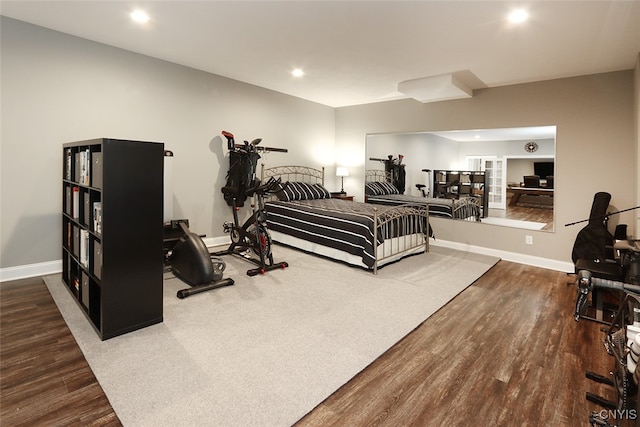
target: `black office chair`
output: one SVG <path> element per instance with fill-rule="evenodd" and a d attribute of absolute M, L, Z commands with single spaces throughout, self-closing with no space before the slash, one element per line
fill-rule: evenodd
<path fill-rule="evenodd" d="M 523 178 L 524 182 L 524 187 L 531 188 L 539 188 L 540 186 L 540 177 L 537 175 L 532 175 L 528 176 L 524 176 Z"/>

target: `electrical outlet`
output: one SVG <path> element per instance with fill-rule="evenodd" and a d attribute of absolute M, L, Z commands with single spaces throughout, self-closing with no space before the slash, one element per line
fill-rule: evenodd
<path fill-rule="evenodd" d="M 533 245 L 533 236 L 529 235 L 526 235 L 525 238 L 525 243 L 529 245 Z"/>

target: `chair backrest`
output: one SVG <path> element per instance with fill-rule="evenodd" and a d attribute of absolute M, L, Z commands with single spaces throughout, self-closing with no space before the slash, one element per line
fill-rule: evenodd
<path fill-rule="evenodd" d="M 548 175 L 546 178 L 546 188 L 553 189 L 554 187 L 554 176 L 552 175 Z"/>
<path fill-rule="evenodd" d="M 524 176 L 524 185 L 525 187 L 534 188 L 540 187 L 540 177 L 537 175 L 532 175 L 528 176 Z"/>

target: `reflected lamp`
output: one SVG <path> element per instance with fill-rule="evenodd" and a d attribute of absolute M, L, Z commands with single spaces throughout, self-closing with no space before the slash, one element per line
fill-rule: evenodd
<path fill-rule="evenodd" d="M 349 176 L 348 168 L 346 167 L 337 167 L 336 170 L 336 175 L 337 177 L 341 177 L 341 194 L 346 194 L 344 190 L 344 178 L 345 176 Z"/>

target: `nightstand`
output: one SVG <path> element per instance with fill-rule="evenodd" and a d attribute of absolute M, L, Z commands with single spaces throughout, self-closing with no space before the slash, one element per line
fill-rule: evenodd
<path fill-rule="evenodd" d="M 352 201 L 354 200 L 354 196 L 350 196 L 345 193 L 336 192 L 332 192 L 331 194 L 331 198 L 341 199 L 344 200 Z"/>

